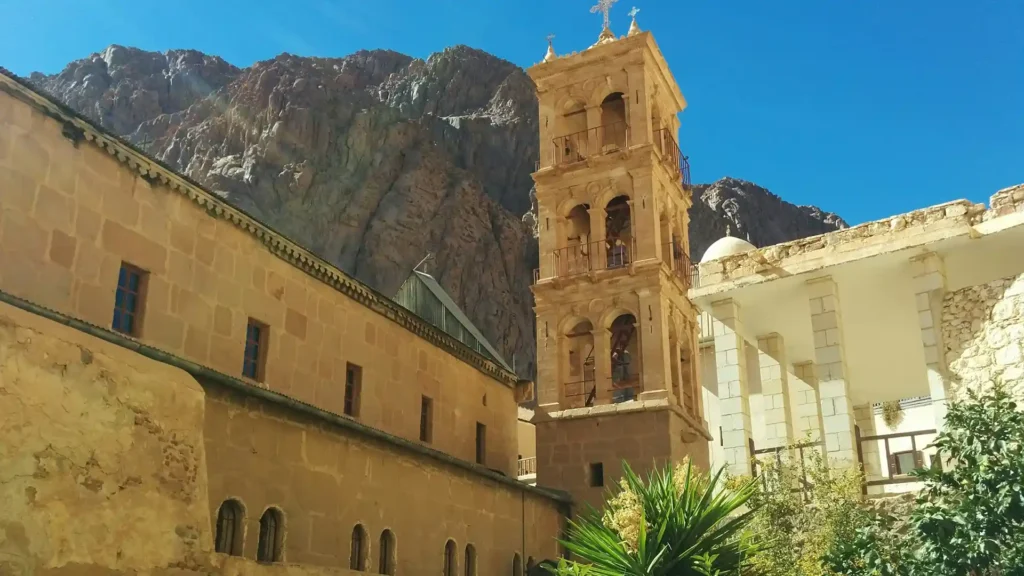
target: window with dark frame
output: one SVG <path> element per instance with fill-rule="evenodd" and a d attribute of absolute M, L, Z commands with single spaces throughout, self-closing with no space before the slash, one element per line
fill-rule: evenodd
<path fill-rule="evenodd" d="M 283 540 L 281 532 L 282 526 L 282 515 L 277 509 L 271 508 L 266 510 L 260 520 L 260 529 L 258 542 L 257 561 L 263 563 L 272 563 L 282 561 L 281 550 L 281 544 Z"/>
<path fill-rule="evenodd" d="M 904 451 L 902 452 L 897 452 L 892 454 L 892 458 L 894 469 L 894 475 L 904 475 L 908 474 L 917 467 L 916 462 L 916 451 Z"/>
<path fill-rule="evenodd" d="M 589 466 L 589 485 L 592 487 L 604 487 L 604 478 L 603 463 L 599 462 L 597 463 L 591 463 Z"/>
<path fill-rule="evenodd" d="M 242 374 L 246 377 L 258 381 L 262 381 L 264 376 L 264 363 L 267 339 L 269 328 L 264 324 L 250 318 L 247 325 Z"/>
<path fill-rule="evenodd" d="M 234 500 L 226 500 L 222 504 L 218 512 L 215 540 L 215 552 L 236 556 L 242 556 L 241 546 L 243 537 L 242 532 L 243 512 L 240 504 Z"/>
<path fill-rule="evenodd" d="M 148 273 L 130 264 L 122 262 L 119 272 L 113 315 L 112 327 L 115 331 L 132 336 L 138 336 L 140 331 L 145 283 Z"/>
<path fill-rule="evenodd" d="M 362 368 L 356 365 L 348 363 L 346 369 L 346 377 L 344 395 L 344 414 L 354 417 L 358 417 L 359 413 L 359 408 Z"/>
<path fill-rule="evenodd" d="M 485 464 L 486 450 L 486 425 L 477 422 L 476 427 L 476 464 Z"/>
<path fill-rule="evenodd" d="M 393 533 L 386 528 L 382 533 L 380 538 L 378 574 L 390 575 L 394 575 L 394 548 L 395 546 Z"/>
<path fill-rule="evenodd" d="M 421 402 L 420 425 L 420 441 L 428 443 L 432 442 L 432 399 L 426 396 L 421 396 Z"/>
<path fill-rule="evenodd" d="M 353 530 L 351 539 L 350 562 L 350 569 L 357 571 L 364 571 L 366 567 L 365 547 L 366 535 L 365 530 L 362 526 L 357 524 Z"/>
<path fill-rule="evenodd" d="M 454 541 L 448 540 L 446 543 L 445 548 L 443 572 L 444 576 L 456 576 L 456 545 Z"/>

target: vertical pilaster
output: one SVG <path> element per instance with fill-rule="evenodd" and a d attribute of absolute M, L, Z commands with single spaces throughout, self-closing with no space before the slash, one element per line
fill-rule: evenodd
<path fill-rule="evenodd" d="M 820 408 L 815 370 L 813 362 L 807 362 L 793 366 L 793 376 L 790 380 L 791 399 L 793 404 L 794 424 L 794 435 L 797 442 L 817 442 L 821 440 L 821 432 L 822 428 Z"/>
<path fill-rule="evenodd" d="M 538 386 L 537 397 L 538 406 L 553 405 L 557 406 L 560 402 L 559 395 L 560 380 L 559 375 L 559 357 L 558 318 L 555 310 L 537 310 L 537 382 Z"/>
<path fill-rule="evenodd" d="M 666 398 L 669 394 L 670 382 L 668 329 L 665 303 L 660 293 L 645 289 L 638 291 L 640 310 L 638 319 L 640 335 L 642 382 L 642 399 Z"/>
<path fill-rule="evenodd" d="M 611 388 L 612 384 L 611 353 L 611 332 L 606 328 L 598 326 L 593 329 L 595 369 L 596 401 L 597 405 L 610 403 L 612 396 Z"/>
<path fill-rule="evenodd" d="M 643 64 L 626 68 L 627 78 L 627 84 L 631 93 L 623 95 L 626 101 L 629 127 L 629 146 L 635 146 L 651 143 L 651 124 L 647 104 L 647 98 L 646 77 Z"/>
<path fill-rule="evenodd" d="M 749 444 L 752 434 L 744 343 L 741 331 L 740 306 L 731 299 L 714 303 L 712 307 L 714 317 L 716 370 L 718 383 L 723 453 L 730 472 L 735 475 L 751 474 L 751 455 Z"/>
<path fill-rule="evenodd" d="M 635 241 L 635 250 L 632 261 L 640 261 L 658 257 L 658 244 L 657 240 L 659 223 L 655 202 L 655 196 L 653 188 L 653 175 L 650 169 L 630 171 L 630 176 L 632 180 L 631 206 L 632 220 L 632 234 Z"/>
<path fill-rule="evenodd" d="M 941 325 L 942 303 L 945 293 L 946 280 L 944 266 L 940 257 L 933 252 L 911 259 L 913 279 L 912 283 L 915 294 L 915 302 L 925 360 L 925 366 L 935 422 L 937 430 L 941 430 L 944 425 L 949 384 L 948 370 L 944 360 Z"/>
<path fill-rule="evenodd" d="M 554 253 L 557 248 L 557 236 L 559 229 L 556 214 L 547 208 L 545 203 L 538 201 L 538 239 L 540 278 L 550 278 L 556 276 L 556 267 L 554 263 Z"/>
<path fill-rule="evenodd" d="M 592 270 L 600 270 L 606 268 L 607 262 L 607 251 L 604 243 L 606 240 L 606 221 L 607 213 L 604 206 L 592 206 L 588 211 L 590 222 L 590 236 L 589 240 L 592 244 L 587 248 L 592 256 L 591 264 Z M 602 244 L 596 244 L 599 240 Z"/>
<path fill-rule="evenodd" d="M 830 276 L 808 282 L 807 286 L 815 350 L 815 359 L 826 453 L 830 463 L 835 466 L 851 466 L 857 464 L 854 414 L 849 392 L 849 373 L 845 357 L 838 287 Z"/>
<path fill-rule="evenodd" d="M 791 403 L 786 356 L 784 341 L 781 335 L 775 333 L 758 337 L 758 356 L 762 394 L 765 416 L 765 436 L 768 447 L 787 446 L 793 444 L 793 424 L 790 417 Z"/>

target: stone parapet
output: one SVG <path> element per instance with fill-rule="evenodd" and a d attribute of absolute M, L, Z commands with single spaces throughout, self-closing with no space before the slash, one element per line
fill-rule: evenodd
<path fill-rule="evenodd" d="M 1003 216 L 1018 212 L 1024 212 L 1024 183 L 1000 190 L 990 197 L 990 210 L 984 215 L 984 220 L 989 220 L 996 217 Z"/>

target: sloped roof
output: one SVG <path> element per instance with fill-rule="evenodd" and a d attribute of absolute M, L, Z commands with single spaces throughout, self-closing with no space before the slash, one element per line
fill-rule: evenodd
<path fill-rule="evenodd" d="M 422 286 L 437 299 L 440 304 L 480 346 L 480 352 L 489 357 L 507 370 L 512 371 L 511 367 L 458 306 L 450 296 L 431 275 L 415 269 L 400 289 L 395 299 L 398 303 L 446 332 L 451 333 L 451 329 L 432 315 L 423 310 L 418 310 L 416 304 L 402 295 L 406 295 L 411 281 Z"/>

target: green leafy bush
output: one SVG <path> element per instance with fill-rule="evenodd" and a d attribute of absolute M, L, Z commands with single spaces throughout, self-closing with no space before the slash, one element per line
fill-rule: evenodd
<path fill-rule="evenodd" d="M 743 533 L 753 512 L 741 510 L 756 490 L 754 484 L 749 482 L 732 490 L 720 485 L 721 471 L 713 476 L 698 471 L 687 462 L 674 468 L 653 471 L 645 482 L 624 463 L 624 477 L 618 490 L 607 500 L 603 514 L 592 509 L 578 521 L 570 523 L 569 538 L 563 545 L 578 558 L 577 562 L 562 561 L 554 572 L 560 576 L 714 576 L 721 574 L 739 574 L 755 544 Z"/>

